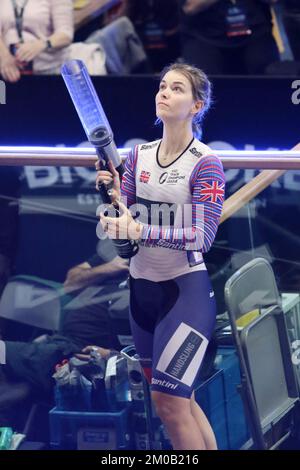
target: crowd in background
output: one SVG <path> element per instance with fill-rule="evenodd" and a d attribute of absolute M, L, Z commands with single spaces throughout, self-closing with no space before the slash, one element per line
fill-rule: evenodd
<path fill-rule="evenodd" d="M 110 74 L 157 73 L 168 63 L 178 60 L 194 64 L 209 74 L 258 74 L 271 73 L 282 58 L 283 49 L 288 47 L 291 52 L 288 58 L 298 63 L 300 55 L 300 6 L 298 0 L 121 0 L 113 2 L 99 1 L 103 12 L 99 17 L 78 28 L 74 21 L 74 11 L 90 2 L 75 0 L 2 0 L 0 14 L 0 72 L 5 81 L 17 82 L 23 74 L 59 74 L 62 62 L 76 57 L 85 61 L 91 74 L 96 75 Z"/>

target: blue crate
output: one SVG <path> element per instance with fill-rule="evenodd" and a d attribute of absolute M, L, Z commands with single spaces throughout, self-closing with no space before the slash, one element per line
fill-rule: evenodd
<path fill-rule="evenodd" d="M 226 409 L 226 401 L 223 371 L 218 369 L 211 377 L 201 384 L 199 388 L 195 392 L 195 397 L 196 401 L 200 406 L 206 415 L 214 431 L 219 449 L 224 450 L 229 448 L 229 444 Z"/>
<path fill-rule="evenodd" d="M 227 420 L 229 443 L 229 449 L 234 450 L 240 449 L 245 442 L 247 442 L 250 437 L 250 434 L 245 415 L 242 400 L 240 394 L 235 395 L 230 397 L 226 404 Z"/>
<path fill-rule="evenodd" d="M 225 391 L 227 419 L 229 442 L 229 448 L 233 450 L 239 449 L 249 438 L 250 434 L 245 415 L 243 403 L 238 387 L 241 383 L 241 379 L 239 361 L 235 348 L 229 347 L 225 348 L 219 348 L 218 353 L 223 357 L 219 367 L 221 366 L 223 371 Z"/>
<path fill-rule="evenodd" d="M 196 400 L 200 405 L 204 412 L 210 414 L 211 410 L 213 409 L 221 403 L 224 403 L 226 399 L 224 386 L 223 371 L 218 369 L 211 377 L 201 384 L 195 392 L 195 396 Z"/>
<path fill-rule="evenodd" d="M 214 430 L 216 437 L 219 449 L 238 449 L 249 439 L 249 432 L 246 421 L 242 400 L 237 387 L 241 382 L 239 365 L 239 361 L 234 348 L 219 348 L 216 370 L 212 376 L 207 380 L 196 390 L 195 395 L 196 400 L 204 411 Z"/>
<path fill-rule="evenodd" d="M 241 378 L 239 365 L 239 361 L 238 357 L 234 348 L 230 347 L 223 347 L 218 350 L 218 356 L 221 356 L 221 361 L 217 364 L 217 369 L 222 369 L 224 373 L 224 377 L 225 393 L 227 401 L 231 396 L 238 394 L 238 386 L 241 382 Z"/>
<path fill-rule="evenodd" d="M 213 408 L 210 413 L 208 418 L 211 425 L 213 429 L 216 438 L 217 444 L 219 450 L 228 450 L 230 447 L 228 428 L 227 422 L 226 407 L 224 402 L 223 402 Z"/>
<path fill-rule="evenodd" d="M 99 450 L 130 449 L 129 405 L 125 408 L 116 412 L 93 412 L 71 411 L 60 411 L 55 408 L 49 412 L 51 447 L 57 449 L 90 449 Z"/>

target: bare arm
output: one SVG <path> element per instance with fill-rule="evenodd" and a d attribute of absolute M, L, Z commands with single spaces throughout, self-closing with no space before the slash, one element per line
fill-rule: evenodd
<path fill-rule="evenodd" d="M 39 54 L 47 49 L 47 44 L 45 40 L 41 39 L 37 39 L 35 40 L 26 42 L 20 45 L 17 51 L 16 56 L 19 61 L 23 61 L 28 62 L 32 60 L 39 55 Z M 71 38 L 66 34 L 61 32 L 57 32 L 52 35 L 48 38 L 51 42 L 52 50 L 59 49 L 68 45 L 71 43 Z"/>
<path fill-rule="evenodd" d="M 46 40 L 51 40 L 51 45 L 53 50 L 62 48 L 72 43 L 74 31 L 73 16 L 73 5 L 72 0 L 61 2 L 61 0 L 51 0 L 51 18 L 53 34 L 46 39 L 42 38 L 26 42 L 19 47 L 16 55 L 18 60 L 28 62 L 33 60 L 41 53 L 47 49 L 47 44 Z"/>
<path fill-rule="evenodd" d="M 184 12 L 188 15 L 193 15 L 206 10 L 207 9 L 212 6 L 220 0 L 186 0 L 186 1 L 182 7 Z"/>
<path fill-rule="evenodd" d="M 68 271 L 64 286 L 66 289 L 81 288 L 101 283 L 110 280 L 125 280 L 129 271 L 128 261 L 125 260 L 117 256 L 112 261 L 96 267 L 92 267 L 86 262 L 74 267 Z"/>
<path fill-rule="evenodd" d="M 3 59 L 1 58 L 6 56 L 5 55 L 9 54 L 9 50 L 8 49 L 4 43 L 1 37 L 0 38 L 0 59 Z"/>
<path fill-rule="evenodd" d="M 51 42 L 53 48 L 56 49 L 62 48 L 69 45 L 72 41 L 72 38 L 68 35 L 62 32 L 57 32 L 53 34 L 48 38 Z"/>

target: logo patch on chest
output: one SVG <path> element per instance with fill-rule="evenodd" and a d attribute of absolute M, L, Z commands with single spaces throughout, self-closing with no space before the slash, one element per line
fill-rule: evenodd
<path fill-rule="evenodd" d="M 139 181 L 142 183 L 143 183 L 147 184 L 149 181 L 151 173 L 143 170 L 140 175 Z"/>
<path fill-rule="evenodd" d="M 160 184 L 164 184 L 168 178 L 168 174 L 169 173 L 165 172 L 160 176 L 159 181 Z"/>
<path fill-rule="evenodd" d="M 163 184 L 165 183 L 168 185 L 176 185 L 180 180 L 184 180 L 186 176 L 184 175 L 180 175 L 179 170 L 175 169 L 173 169 L 169 172 L 166 172 L 162 173 L 159 179 L 159 184 Z"/>

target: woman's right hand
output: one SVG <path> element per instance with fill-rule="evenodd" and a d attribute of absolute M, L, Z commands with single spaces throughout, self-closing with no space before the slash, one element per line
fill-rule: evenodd
<path fill-rule="evenodd" d="M 0 71 L 3 78 L 5 80 L 9 82 L 15 83 L 16 82 L 20 79 L 21 75 L 20 71 L 17 65 L 17 62 L 15 57 L 9 53 L 8 53 L 2 58 L 1 59 L 1 66 Z"/>
<path fill-rule="evenodd" d="M 96 190 L 99 190 L 99 186 L 102 184 L 108 185 L 111 183 L 113 183 L 111 191 L 110 197 L 113 203 L 114 202 L 120 200 L 121 193 L 120 184 L 120 178 L 119 174 L 116 170 L 111 162 L 109 162 L 109 165 L 110 171 L 101 170 L 99 161 L 97 161 L 95 167 L 96 165 L 96 170 L 98 170 L 96 180 Z"/>

